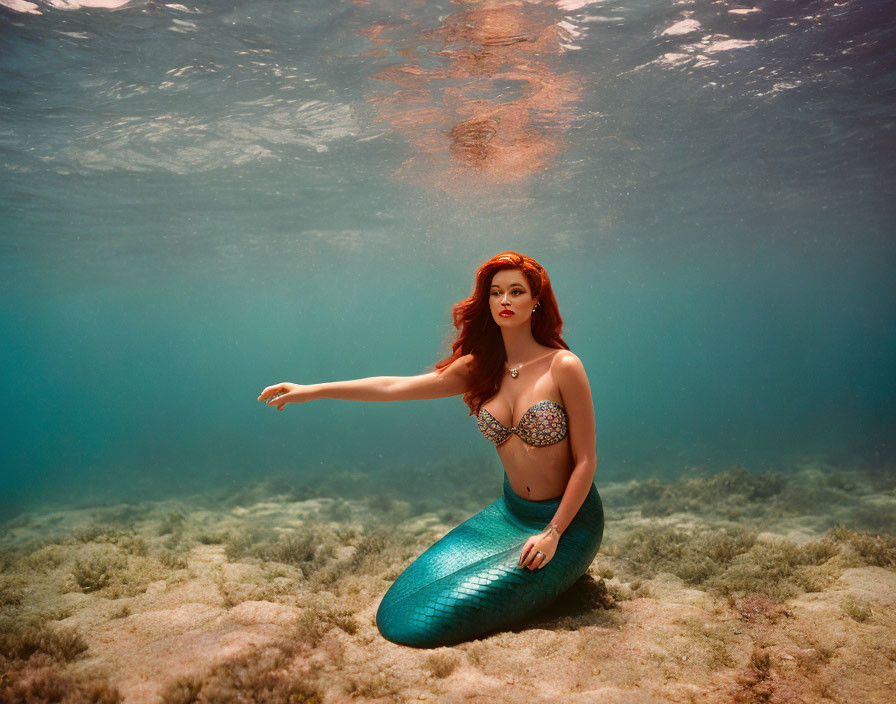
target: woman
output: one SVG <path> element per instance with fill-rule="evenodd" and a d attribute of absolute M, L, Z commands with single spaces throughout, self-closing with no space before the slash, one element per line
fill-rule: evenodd
<path fill-rule="evenodd" d="M 596 468 L 595 424 L 591 393 L 584 367 L 560 336 L 562 322 L 548 276 L 536 260 L 514 252 L 503 252 L 479 267 L 473 294 L 453 307 L 454 324 L 459 332 L 450 356 L 438 362 L 430 373 L 409 377 L 378 377 L 310 385 L 283 383 L 266 387 L 258 398 L 281 411 L 287 404 L 325 398 L 365 401 L 417 400 L 462 395 L 484 436 L 495 444 L 505 470 L 503 496 L 456 528 L 422 554 L 395 581 L 382 600 L 376 618 L 379 631 L 390 641 L 420 647 L 450 645 L 523 620 L 552 601 L 586 571 L 600 546 L 603 529 L 602 505 L 593 481 Z"/>

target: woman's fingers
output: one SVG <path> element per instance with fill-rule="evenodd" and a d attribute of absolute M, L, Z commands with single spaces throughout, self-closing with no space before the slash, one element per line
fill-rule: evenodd
<path fill-rule="evenodd" d="M 258 397 L 259 401 L 265 400 L 270 397 L 276 395 L 277 391 L 283 389 L 283 384 L 279 384 L 271 386 L 265 388 Z"/>
<path fill-rule="evenodd" d="M 529 539 L 533 542 L 527 541 L 522 552 L 519 564 L 520 568 L 526 568 L 531 571 L 543 567 L 549 560 L 546 553 L 538 549 L 533 539 Z"/>
<path fill-rule="evenodd" d="M 524 548 L 521 557 L 519 566 L 522 568 L 534 569 L 543 565 L 545 558 L 543 557 L 544 553 L 537 551 L 534 545 L 527 544 Z"/>
<path fill-rule="evenodd" d="M 525 542 L 521 555 L 519 565 L 520 568 L 527 566 L 528 562 L 530 562 L 532 557 L 534 554 L 532 551 L 533 546 L 533 542 L 531 538 Z"/>
<path fill-rule="evenodd" d="M 533 551 L 529 556 L 523 563 L 522 567 L 529 569 L 531 571 L 538 568 L 542 567 L 544 563 L 544 559 L 541 553 L 537 553 L 537 554 Z"/>
<path fill-rule="evenodd" d="M 283 397 L 287 394 L 280 394 L 272 397 L 267 401 L 267 405 L 276 407 L 278 411 L 282 411 L 287 404 Z"/>
<path fill-rule="evenodd" d="M 289 386 L 283 383 L 267 387 L 262 391 L 257 400 L 262 401 L 266 401 L 270 405 L 276 402 L 278 398 L 287 394 L 290 390 Z"/>

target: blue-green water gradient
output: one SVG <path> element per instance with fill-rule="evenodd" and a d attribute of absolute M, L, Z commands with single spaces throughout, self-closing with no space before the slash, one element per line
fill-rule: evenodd
<path fill-rule="evenodd" d="M 422 373 L 448 350 L 451 304 L 469 294 L 476 266 L 499 250 L 514 249 L 539 258 L 553 279 L 569 342 L 588 370 L 598 422 L 598 478 L 674 476 L 690 468 L 783 469 L 809 457 L 844 465 L 892 463 L 896 404 L 894 265 L 894 24 L 884 2 L 762 2 L 746 15 L 729 3 L 575 3 L 549 8 L 578 31 L 568 51 L 542 57 L 555 73 L 577 72 L 584 88 L 572 122 L 538 128 L 563 131 L 563 148 L 548 169 L 473 194 L 395 175 L 416 147 L 371 108 L 395 87 L 372 78 L 382 68 L 407 62 L 397 48 L 433 49 L 419 35 L 459 9 L 449 3 L 204 2 L 187 5 L 134 4 L 120 10 L 43 8 L 40 16 L 0 8 L 0 252 L 0 400 L 0 462 L 5 512 L 48 500 L 134 499 L 237 485 L 277 474 L 297 480 L 348 467 L 375 474 L 387 467 L 479 462 L 500 481 L 497 459 L 458 398 L 401 404 L 321 401 L 276 412 L 254 400 L 268 384 Z M 397 26 L 387 51 L 373 55 L 363 28 L 387 22 Z M 700 27 L 685 34 L 663 32 L 689 18 Z"/>

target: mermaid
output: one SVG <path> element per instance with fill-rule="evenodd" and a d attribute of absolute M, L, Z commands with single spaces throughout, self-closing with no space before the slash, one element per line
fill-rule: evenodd
<path fill-rule="evenodd" d="M 509 250 L 492 257 L 478 269 L 473 294 L 452 307 L 453 321 L 458 333 L 449 356 L 437 362 L 431 372 L 411 377 L 379 377 L 306 385 L 283 382 L 265 388 L 257 399 L 282 411 L 286 405 L 324 398 L 363 401 L 388 401 L 430 399 L 461 395 L 485 438 L 494 443 L 504 468 L 503 495 L 430 546 L 398 576 L 379 604 L 375 622 L 381 634 L 392 642 L 417 647 L 434 647 L 454 644 L 514 625 L 549 605 L 587 571 L 599 548 L 603 531 L 602 503 L 593 482 L 596 469 L 595 422 L 591 391 L 583 365 L 561 337 L 562 321 L 547 273 L 536 260 Z"/>

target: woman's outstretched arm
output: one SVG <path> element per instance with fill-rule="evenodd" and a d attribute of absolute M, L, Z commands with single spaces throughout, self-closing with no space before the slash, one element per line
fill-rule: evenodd
<path fill-rule="evenodd" d="M 288 403 L 299 403 L 322 398 L 375 402 L 432 399 L 462 394 L 466 391 L 469 377 L 468 365 L 472 355 L 468 355 L 459 358 L 443 369 L 415 376 L 405 377 L 386 376 L 304 385 L 285 382 L 266 387 L 257 399 L 277 407 L 280 412 Z"/>

